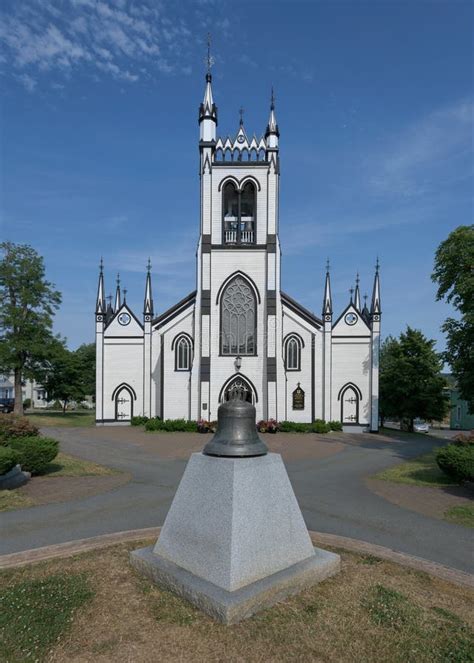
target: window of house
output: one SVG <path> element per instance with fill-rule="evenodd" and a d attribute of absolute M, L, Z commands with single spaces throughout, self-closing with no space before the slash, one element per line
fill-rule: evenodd
<path fill-rule="evenodd" d="M 226 287 L 221 298 L 221 355 L 256 355 L 256 301 L 254 291 L 248 282 L 242 276 L 236 276 Z"/>

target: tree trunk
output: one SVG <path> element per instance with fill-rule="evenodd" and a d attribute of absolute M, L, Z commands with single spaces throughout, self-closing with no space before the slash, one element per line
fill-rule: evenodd
<path fill-rule="evenodd" d="M 19 368 L 15 368 L 14 375 L 14 413 L 20 416 L 24 415 L 23 404 L 22 383 L 22 379 L 21 372 Z"/>
<path fill-rule="evenodd" d="M 67 413 L 66 412 L 67 402 L 68 402 L 65 398 L 63 401 L 63 414 Z"/>

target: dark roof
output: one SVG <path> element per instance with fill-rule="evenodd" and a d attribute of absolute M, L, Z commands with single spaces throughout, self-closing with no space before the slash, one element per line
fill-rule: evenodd
<path fill-rule="evenodd" d="M 152 323 L 155 328 L 158 328 L 162 326 L 171 319 L 173 318 L 187 308 L 187 307 L 195 302 L 196 290 L 188 295 L 177 303 L 155 318 Z"/>
<path fill-rule="evenodd" d="M 323 326 L 323 321 L 284 292 L 281 292 L 281 296 L 282 302 L 289 308 L 295 312 L 308 322 L 313 325 L 319 328 Z"/>

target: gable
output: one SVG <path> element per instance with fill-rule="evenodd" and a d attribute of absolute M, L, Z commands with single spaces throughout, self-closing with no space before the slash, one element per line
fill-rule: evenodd
<path fill-rule="evenodd" d="M 332 330 L 332 337 L 343 336 L 365 336 L 370 337 L 370 329 L 362 317 L 360 312 L 351 304 L 349 304 L 335 323 Z M 350 323 L 354 315 L 356 319 L 355 323 Z"/>
<path fill-rule="evenodd" d="M 106 327 L 104 331 L 104 337 L 130 337 L 143 336 L 143 328 L 141 324 L 126 304 L 123 304 Z M 127 324 L 123 324 L 119 321 L 125 322 L 129 320 Z"/>

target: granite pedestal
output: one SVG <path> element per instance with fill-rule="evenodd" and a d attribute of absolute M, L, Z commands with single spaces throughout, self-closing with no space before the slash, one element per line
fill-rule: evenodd
<path fill-rule="evenodd" d="M 225 623 L 234 623 L 340 571 L 340 556 L 313 547 L 284 465 L 280 455 L 273 454 L 252 458 L 219 458 L 196 453 L 191 456 L 156 545 L 131 552 L 131 561 L 134 567 L 162 586 L 182 596 L 207 613 Z"/>

